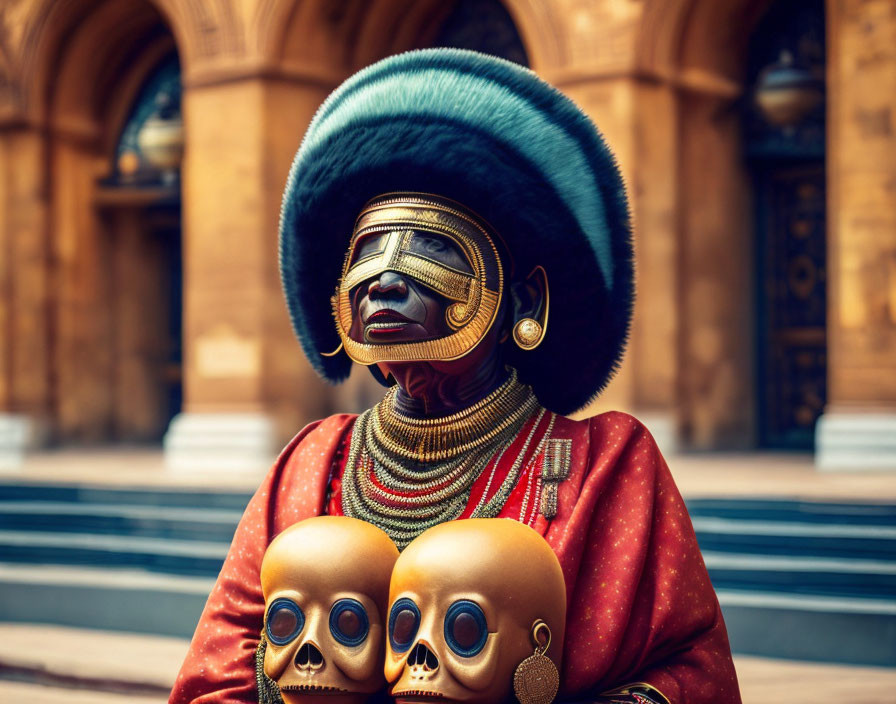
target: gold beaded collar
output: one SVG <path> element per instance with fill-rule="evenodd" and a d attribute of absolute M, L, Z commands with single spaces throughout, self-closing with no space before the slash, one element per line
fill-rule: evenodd
<path fill-rule="evenodd" d="M 529 417 L 537 404 L 530 387 L 520 383 L 515 369 L 511 369 L 509 379 L 489 395 L 471 406 L 451 415 L 434 418 L 413 418 L 403 414 L 395 408 L 396 386 L 389 390 L 382 402 L 374 408 L 371 419 L 374 436 L 381 445 L 396 455 L 423 464 L 453 459 L 464 453 L 489 445 L 494 438 L 503 434 L 507 428 L 518 425 L 521 418 Z"/>
<path fill-rule="evenodd" d="M 530 417 L 537 417 L 505 478 L 492 496 L 483 499 L 473 512 L 475 517 L 492 517 L 498 515 L 519 477 L 535 433 L 546 411 L 540 408 L 531 388 L 518 382 L 516 370 L 511 370 L 508 381 L 479 402 L 455 414 L 438 418 L 415 419 L 401 414 L 394 407 L 394 390 L 382 402 L 359 416 L 353 429 L 350 450 L 342 480 L 342 508 L 345 515 L 368 521 L 384 529 L 401 549 L 428 527 L 457 518 L 467 506 L 473 484 L 493 458 L 498 462 Z M 538 456 L 550 435 L 554 417 L 551 413 L 549 424 L 533 456 Z"/>

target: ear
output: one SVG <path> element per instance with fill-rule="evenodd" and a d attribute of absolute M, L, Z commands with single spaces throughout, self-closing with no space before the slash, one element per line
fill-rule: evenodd
<path fill-rule="evenodd" d="M 547 275 L 545 269 L 540 265 L 535 267 L 523 281 L 513 282 L 510 286 L 511 321 L 508 321 L 511 328 L 524 318 L 534 319 L 541 327 L 544 335 L 547 330 L 549 307 L 549 287 Z"/>

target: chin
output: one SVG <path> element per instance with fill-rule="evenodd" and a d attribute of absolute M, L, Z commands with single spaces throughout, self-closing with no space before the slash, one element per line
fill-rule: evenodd
<path fill-rule="evenodd" d="M 281 696 L 285 704 L 363 704 L 371 695 L 367 694 L 343 692 L 321 693 L 315 693 L 291 691 L 281 691 Z"/>

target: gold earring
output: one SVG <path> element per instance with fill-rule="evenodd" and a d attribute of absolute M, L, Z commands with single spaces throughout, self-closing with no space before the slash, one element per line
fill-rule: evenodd
<path fill-rule="evenodd" d="M 542 342 L 544 335 L 544 330 L 541 325 L 535 319 L 526 317 L 520 320 L 513 326 L 513 338 L 518 347 L 524 350 L 531 350 L 536 348 Z"/>
<path fill-rule="evenodd" d="M 551 643 L 551 630 L 543 620 L 538 620 L 533 625 L 531 635 L 535 647 L 534 654 L 528 657 L 519 664 L 515 670 L 513 684 L 515 693 L 520 704 L 552 704 L 559 688 L 559 674 L 553 661 L 545 655 Z M 543 645 L 538 636 L 543 632 L 546 636 L 546 641 Z"/>

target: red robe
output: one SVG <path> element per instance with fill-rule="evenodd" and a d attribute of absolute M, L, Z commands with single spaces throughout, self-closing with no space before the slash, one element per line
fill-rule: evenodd
<path fill-rule="evenodd" d="M 740 703 L 740 697 L 722 614 L 708 576 L 686 508 L 659 450 L 644 426 L 626 414 L 612 412 L 581 422 L 557 416 L 550 438 L 572 440 L 570 476 L 559 485 L 557 516 L 549 521 L 538 512 L 540 458 L 525 458 L 525 470 L 500 515 L 528 523 L 545 537 L 560 561 L 567 585 L 568 607 L 561 696 L 581 699 L 632 682 L 647 682 L 665 695 L 672 704 Z M 287 446 L 247 507 L 215 586 L 207 602 L 169 702 L 257 702 L 254 657 L 263 621 L 264 603 L 259 577 L 262 556 L 274 536 L 293 523 L 323 513 L 341 513 L 339 483 L 355 416 L 337 415 L 307 426 Z M 501 484 L 531 427 L 530 419 L 496 467 L 488 466 L 474 485 L 466 514 L 473 510 L 487 486 L 487 497 Z M 547 424 L 547 413 L 527 450 L 533 453 Z"/>

